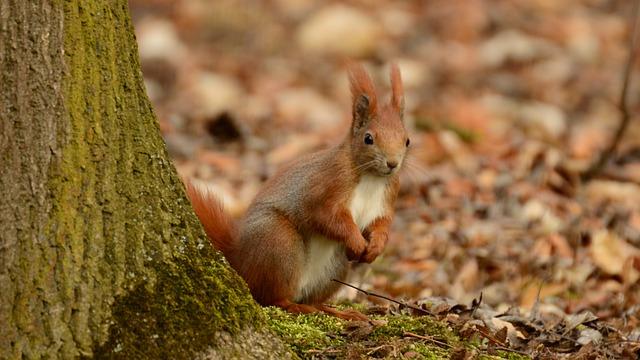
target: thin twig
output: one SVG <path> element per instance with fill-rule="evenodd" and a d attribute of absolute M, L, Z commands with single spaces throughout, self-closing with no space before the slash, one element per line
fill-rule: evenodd
<path fill-rule="evenodd" d="M 408 337 L 412 337 L 432 342 L 432 343 L 445 347 L 450 348 L 453 346 L 445 342 L 437 340 L 431 337 L 419 335 L 414 333 L 409 332 L 405 332 L 404 331 L 403 336 Z"/>
<path fill-rule="evenodd" d="M 540 284 L 538 288 L 536 298 L 531 310 L 530 319 L 534 320 L 534 321 L 538 319 L 539 313 L 538 314 L 539 310 L 540 301 L 541 291 L 545 283 L 545 280 L 543 279 Z"/>
<path fill-rule="evenodd" d="M 635 2 L 634 8 L 632 13 L 634 17 L 631 21 L 631 35 L 629 47 L 629 53 L 623 75 L 623 83 L 619 100 L 619 107 L 621 114 L 621 121 L 611 142 L 607 148 L 602 152 L 599 158 L 582 176 L 582 181 L 587 181 L 598 175 L 614 153 L 629 123 L 630 119 L 627 103 L 627 95 L 631 74 L 631 70 L 635 61 L 638 30 L 638 20 L 640 17 L 640 0 Z"/>
<path fill-rule="evenodd" d="M 408 304 L 382 295 L 367 291 L 345 282 L 335 279 L 331 280 L 346 286 L 350 287 L 363 293 L 367 295 L 367 296 L 371 296 L 381 298 L 399 305 L 430 315 L 433 316 L 435 315 L 429 311 L 425 309 Z"/>

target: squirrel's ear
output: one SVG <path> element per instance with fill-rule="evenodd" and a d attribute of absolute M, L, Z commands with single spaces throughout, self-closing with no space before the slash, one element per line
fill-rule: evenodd
<path fill-rule="evenodd" d="M 369 97 L 365 94 L 359 94 L 353 101 L 353 124 L 354 128 L 360 128 L 366 126 L 370 120 L 371 116 L 370 107 L 370 102 Z"/>
<path fill-rule="evenodd" d="M 349 79 L 352 98 L 353 126 L 355 128 L 360 128 L 366 126 L 371 119 L 375 111 L 377 105 L 377 101 L 374 86 L 372 81 L 362 65 L 351 63 L 349 67 Z"/>
<path fill-rule="evenodd" d="M 391 104 L 394 109 L 399 112 L 402 117 L 404 110 L 404 95 L 402 81 L 400 72 L 399 68 L 396 64 L 392 64 L 390 74 L 391 87 L 392 93 Z"/>

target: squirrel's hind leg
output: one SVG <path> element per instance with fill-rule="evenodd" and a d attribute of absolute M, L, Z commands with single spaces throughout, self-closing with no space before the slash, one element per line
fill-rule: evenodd
<path fill-rule="evenodd" d="M 255 300 L 262 305 L 273 305 L 285 308 L 285 306 L 279 304 L 283 299 L 290 300 L 294 298 L 305 261 L 305 254 L 304 241 L 293 225 L 283 216 L 277 213 L 262 213 L 258 221 L 248 221 L 241 237 L 240 261 L 237 261 L 234 267 L 247 283 Z"/>
<path fill-rule="evenodd" d="M 299 313 L 307 314 L 317 312 L 320 310 L 315 307 L 311 305 L 295 303 L 289 300 L 285 299 L 284 300 L 280 300 L 274 303 L 273 305 L 281 308 L 289 312 L 298 314 Z"/>

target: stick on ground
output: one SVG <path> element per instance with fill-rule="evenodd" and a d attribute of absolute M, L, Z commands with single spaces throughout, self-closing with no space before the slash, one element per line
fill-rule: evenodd
<path fill-rule="evenodd" d="M 433 316 L 433 313 L 425 309 L 402 302 L 382 295 L 367 291 L 345 282 L 335 279 L 331 280 L 334 281 L 359 291 L 369 296 L 378 297 L 405 307 Z"/>

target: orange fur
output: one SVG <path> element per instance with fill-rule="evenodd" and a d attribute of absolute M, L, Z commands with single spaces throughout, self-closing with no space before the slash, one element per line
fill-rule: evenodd
<path fill-rule="evenodd" d="M 390 77 L 392 93 L 391 104 L 395 110 L 401 113 L 404 111 L 404 96 L 402 83 L 401 76 L 399 68 L 396 64 L 392 64 L 391 67 Z"/>
<path fill-rule="evenodd" d="M 216 196 L 207 190 L 199 190 L 188 180 L 184 180 L 187 193 L 196 214 L 200 220 L 213 246 L 224 254 L 229 252 L 233 247 L 237 235 L 237 231 L 232 218 L 225 212 L 222 204 Z"/>
<path fill-rule="evenodd" d="M 196 211 L 215 247 L 222 250 L 231 265 L 247 283 L 253 296 L 260 304 L 279 306 L 291 312 L 302 313 L 321 311 L 346 319 L 365 319 L 364 315 L 356 312 L 344 312 L 322 305 L 340 286 L 330 279 L 344 280 L 349 270 L 349 261 L 371 262 L 381 253 L 388 239 L 388 231 L 393 215 L 393 205 L 397 196 L 399 184 L 399 169 L 406 152 L 407 134 L 402 121 L 402 86 L 397 65 L 391 67 L 392 101 L 379 108 L 374 83 L 361 65 L 350 65 L 349 73 L 354 118 L 352 128 L 344 142 L 336 147 L 305 156 L 279 170 L 272 178 L 267 181 L 250 206 L 237 231 L 232 221 L 224 212 L 220 203 L 212 194 L 198 190 L 186 181 L 187 191 Z"/>
<path fill-rule="evenodd" d="M 374 85 L 372 80 L 362 65 L 355 63 L 349 63 L 349 74 L 350 90 L 352 95 L 352 99 L 355 101 L 358 96 L 363 95 L 367 95 L 369 102 L 369 111 L 373 112 L 377 107 L 377 97 Z"/>

